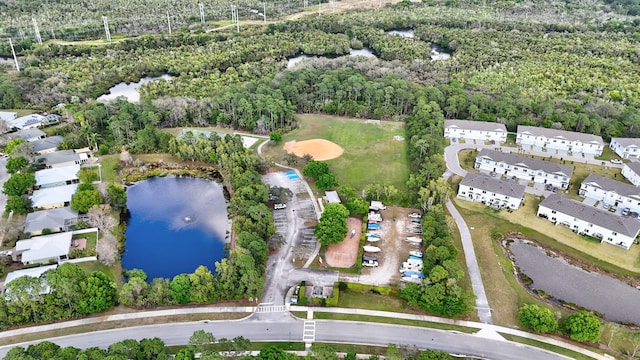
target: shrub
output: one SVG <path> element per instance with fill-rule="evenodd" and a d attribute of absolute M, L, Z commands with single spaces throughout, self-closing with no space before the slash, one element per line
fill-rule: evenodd
<path fill-rule="evenodd" d="M 565 333 L 572 339 L 578 341 L 596 342 L 599 340 L 601 329 L 601 324 L 597 317 L 591 313 L 586 311 L 580 311 L 570 315 L 563 321 L 563 325 L 562 327 Z"/>
<path fill-rule="evenodd" d="M 541 308 L 536 305 L 532 304 L 530 305 L 526 305 L 520 308 L 518 316 L 518 321 L 525 327 L 532 330 L 537 333 L 548 333 L 557 331 L 558 327 L 558 323 L 552 312 L 546 308 Z"/>

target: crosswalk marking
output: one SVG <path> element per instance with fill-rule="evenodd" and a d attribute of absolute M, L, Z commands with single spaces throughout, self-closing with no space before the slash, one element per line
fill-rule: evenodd
<path fill-rule="evenodd" d="M 315 321 L 304 321 L 303 340 L 306 343 L 310 343 L 315 341 Z"/>
<path fill-rule="evenodd" d="M 286 306 L 284 305 L 271 305 L 267 306 L 263 305 L 257 306 L 256 313 L 268 313 L 285 312 L 286 310 Z"/>

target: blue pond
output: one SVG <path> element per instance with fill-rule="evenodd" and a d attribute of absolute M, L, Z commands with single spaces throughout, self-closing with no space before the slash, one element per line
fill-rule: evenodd
<path fill-rule="evenodd" d="M 149 281 L 157 277 L 171 278 L 180 273 L 192 273 L 199 265 L 204 265 L 215 273 L 214 263 L 224 257 L 224 241 L 227 228 L 227 204 L 224 198 L 221 185 L 207 180 L 191 178 L 164 177 L 150 179 L 131 186 L 127 191 L 127 205 L 131 214 L 126 232 L 126 250 L 122 258 L 123 269 L 139 268 L 147 273 Z"/>

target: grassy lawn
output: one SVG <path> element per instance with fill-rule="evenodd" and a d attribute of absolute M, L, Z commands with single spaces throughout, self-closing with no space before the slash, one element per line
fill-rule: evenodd
<path fill-rule="evenodd" d="M 5 112 L 13 112 L 17 113 L 17 117 L 20 117 L 36 113 L 38 112 L 36 110 L 26 109 L 0 109 L 0 111 Z"/>
<path fill-rule="evenodd" d="M 595 158 L 598 160 L 608 161 L 612 159 L 620 159 L 620 157 L 608 146 L 604 146 L 603 151 L 601 156 Z"/>
<path fill-rule="evenodd" d="M 87 239 L 86 248 L 86 249 L 90 250 L 94 250 L 96 249 L 97 237 L 97 232 L 89 232 L 91 233 L 74 234 L 71 239 L 78 239 L 85 238 Z"/>
<path fill-rule="evenodd" d="M 103 182 L 107 183 L 120 183 L 116 169 L 119 162 L 119 154 L 112 154 L 108 155 L 99 156 L 99 160 L 102 165 L 102 174 Z"/>
<path fill-rule="evenodd" d="M 345 290 L 347 291 L 340 291 L 339 300 L 337 307 L 350 308 L 359 308 L 373 310 L 396 312 L 400 310 L 411 313 L 418 313 L 409 309 L 408 310 L 406 301 L 394 296 L 388 296 L 370 293 L 363 293 Z"/>
<path fill-rule="evenodd" d="M 348 184 L 359 190 L 368 184 L 376 183 L 393 185 L 401 192 L 405 190 L 408 173 L 406 153 L 406 142 L 394 140 L 393 135 L 405 136 L 405 131 L 402 123 L 390 122 L 384 122 L 380 125 L 372 124 L 367 124 L 365 120 L 340 118 L 327 116 L 310 115 L 296 115 L 300 124 L 299 128 L 283 136 L 283 143 L 276 145 L 268 144 L 263 147 L 266 155 L 277 162 L 282 162 L 284 155 L 283 146 L 285 142 L 293 140 L 299 141 L 320 138 L 331 141 L 343 147 L 345 151 L 343 155 L 327 162 L 341 184 Z"/>
<path fill-rule="evenodd" d="M 571 350 L 565 348 L 550 344 L 530 339 L 508 334 L 500 334 L 508 340 L 509 340 L 543 349 L 566 356 L 572 359 L 581 360 L 592 360 L 593 358 Z M 590 351 L 601 352 L 593 348 L 590 348 Z"/>
<path fill-rule="evenodd" d="M 368 315 L 343 314 L 324 312 L 319 310 L 314 310 L 314 319 L 335 320 L 356 321 L 382 323 L 389 324 L 413 326 L 444 330 L 452 330 L 467 333 L 474 333 L 479 330 L 476 328 L 472 328 L 456 325 L 438 323 L 426 321 L 385 317 L 372 316 Z"/>
<path fill-rule="evenodd" d="M 94 272 L 94 271 L 98 271 L 102 272 L 110 278 L 117 282 L 116 270 L 114 267 L 110 267 L 103 264 L 98 261 L 89 261 L 87 262 L 80 262 L 76 264 L 86 272 L 84 273 L 90 274 Z"/>

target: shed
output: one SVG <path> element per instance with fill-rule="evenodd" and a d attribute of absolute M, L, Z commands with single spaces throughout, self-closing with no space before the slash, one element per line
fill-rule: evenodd
<path fill-rule="evenodd" d="M 339 203 L 341 203 L 341 201 L 337 192 L 338 191 L 325 191 L 325 199 L 328 204 Z"/>

